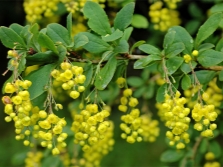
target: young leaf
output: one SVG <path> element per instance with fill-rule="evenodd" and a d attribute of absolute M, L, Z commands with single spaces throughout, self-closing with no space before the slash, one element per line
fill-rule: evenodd
<path fill-rule="evenodd" d="M 74 49 L 76 49 L 83 46 L 89 42 L 88 37 L 82 34 L 78 33 L 78 34 L 74 36 Z"/>
<path fill-rule="evenodd" d="M 198 48 L 199 53 L 200 52 L 213 48 L 215 45 L 214 45 L 210 43 L 203 43 L 205 44 L 201 44 Z"/>
<path fill-rule="evenodd" d="M 191 54 L 191 52 L 193 48 L 193 39 L 190 35 L 183 27 L 178 26 L 174 26 L 170 28 L 169 31 L 175 31 L 175 34 L 173 43 L 178 42 L 182 42 L 184 44 L 185 48 L 185 50 L 183 52 L 187 54 Z M 164 48 L 168 46 L 164 45 Z"/>
<path fill-rule="evenodd" d="M 41 44 L 39 45 L 50 50 L 57 54 L 58 52 L 52 40 L 46 35 L 42 33 L 39 33 L 38 39 L 38 43 Z"/>
<path fill-rule="evenodd" d="M 183 90 L 186 90 L 190 88 L 191 84 L 191 79 L 188 75 L 184 75 L 184 76 L 181 82 L 181 86 Z"/>
<path fill-rule="evenodd" d="M 123 7 L 116 15 L 114 22 L 114 28 L 117 29 L 118 29 L 122 31 L 130 25 L 132 21 L 133 12 L 134 12 L 135 3 L 132 2 L 128 4 Z"/>
<path fill-rule="evenodd" d="M 122 36 L 121 40 L 127 40 L 128 42 L 129 37 L 130 37 L 133 30 L 133 27 L 129 27 L 125 29 L 124 32 L 123 36 Z"/>
<path fill-rule="evenodd" d="M 184 156 L 185 152 L 184 150 L 168 150 L 164 152 L 161 154 L 161 156 L 160 160 L 163 162 L 169 163 L 173 162 L 177 162 L 178 161 Z"/>
<path fill-rule="evenodd" d="M 223 38 L 221 38 L 218 42 L 215 49 L 217 50 L 215 51 L 218 51 L 223 52 Z"/>
<path fill-rule="evenodd" d="M 142 44 L 144 45 L 140 45 L 139 48 L 140 50 L 148 54 L 156 55 L 160 55 L 161 53 L 159 49 L 149 44 Z"/>
<path fill-rule="evenodd" d="M 52 63 L 56 61 L 57 59 L 58 61 L 58 58 L 56 54 L 51 51 L 45 51 L 47 52 L 42 52 L 34 54 L 35 55 L 28 56 L 26 57 L 27 63 L 27 65 L 34 65 L 39 64 Z"/>
<path fill-rule="evenodd" d="M 110 50 L 112 49 L 110 45 L 97 36 L 88 32 L 80 32 L 82 33 L 78 33 L 78 35 L 84 35 L 88 38 L 89 42 L 84 45 L 83 44 L 83 48 L 92 53 L 100 53 L 104 51 Z"/>
<path fill-rule="evenodd" d="M 29 88 L 30 98 L 32 100 L 39 97 L 41 95 L 46 91 L 46 87 L 49 83 L 50 78 L 50 74 L 52 70 L 55 66 L 55 64 L 49 64 L 42 67 L 37 70 L 30 73 L 25 79 L 30 80 L 32 83 L 31 87 Z"/>
<path fill-rule="evenodd" d="M 156 101 L 159 103 L 163 102 L 165 98 L 164 95 L 165 97 L 165 93 L 167 88 L 167 84 L 164 84 L 158 88 L 156 95 Z"/>
<path fill-rule="evenodd" d="M 116 31 L 111 34 L 112 35 L 108 35 L 102 36 L 102 39 L 107 42 L 111 42 L 116 40 L 122 37 L 123 36 L 123 32 L 117 29 L 118 30 L 114 30 Z"/>
<path fill-rule="evenodd" d="M 169 74 L 173 74 L 175 71 L 176 73 L 176 71 L 181 65 L 184 61 L 185 60 L 181 57 L 174 56 L 176 57 L 173 57 L 167 60 L 166 63 L 166 64 Z"/>
<path fill-rule="evenodd" d="M 139 87 L 143 85 L 144 83 L 144 82 L 140 77 L 132 76 L 130 77 L 128 77 L 127 82 L 130 86 L 135 87 Z"/>
<path fill-rule="evenodd" d="M 131 48 L 130 50 L 130 54 L 132 54 L 133 50 L 137 47 L 138 47 L 146 42 L 144 41 L 139 41 L 135 43 L 134 44 Z"/>
<path fill-rule="evenodd" d="M 10 25 L 9 28 L 13 30 L 14 30 L 19 36 L 24 27 L 16 23 L 14 23 Z"/>
<path fill-rule="evenodd" d="M 210 8 L 210 13 L 212 14 L 218 12 L 223 12 L 223 3 L 219 3 L 215 5 Z"/>
<path fill-rule="evenodd" d="M 146 28 L 144 29 L 148 28 L 149 24 L 149 23 L 146 17 L 142 15 L 138 14 L 134 14 L 132 18 L 132 20 L 131 24 L 133 27 L 140 28 Z"/>
<path fill-rule="evenodd" d="M 93 2 L 89 1 L 87 1 L 83 9 L 84 16 L 89 19 L 88 21 L 88 25 L 92 30 L 100 35 L 102 35 L 104 36 L 108 34 L 111 34 L 110 24 L 109 23 L 108 18 L 105 12 L 98 3 Z"/>
<path fill-rule="evenodd" d="M 166 48 L 165 49 L 165 53 L 167 58 L 170 58 L 176 56 L 182 52 L 185 48 L 184 44 L 181 42 L 177 42 L 175 43 L 174 43 L 170 45 Z"/>
<path fill-rule="evenodd" d="M 163 44 L 163 48 L 165 49 L 174 42 L 176 31 L 174 31 L 170 28 L 166 34 L 164 38 Z"/>
<path fill-rule="evenodd" d="M 24 47 L 25 49 L 26 45 L 23 39 L 13 30 L 9 28 L 2 26 L 0 28 L 0 38 L 4 46 L 12 49 L 15 46 L 19 44 L 23 47 Z"/>
<path fill-rule="evenodd" d="M 221 52 L 216 51 L 211 49 L 205 51 L 201 53 L 200 53 L 197 59 L 200 64 L 205 67 L 208 67 L 216 65 L 222 62 L 223 60 L 223 53 Z"/>
<path fill-rule="evenodd" d="M 114 52 L 117 53 L 128 53 L 129 49 L 129 45 L 127 41 L 125 40 L 121 40 L 118 45 L 114 48 Z"/>
<path fill-rule="evenodd" d="M 117 62 L 116 58 L 114 54 L 115 53 L 112 53 L 111 57 L 104 67 L 102 68 L 98 74 L 97 73 L 96 79 L 94 84 L 97 89 L 100 90 L 104 90 L 112 79 L 116 70 Z"/>
<path fill-rule="evenodd" d="M 195 41 L 195 48 L 196 48 L 215 31 L 218 27 L 223 15 L 222 12 L 218 12 L 220 13 L 216 13 L 210 16 L 206 21 L 200 28 L 198 31 Z"/>
<path fill-rule="evenodd" d="M 49 37 L 55 42 L 53 43 L 60 43 L 60 41 L 63 45 L 67 46 L 70 46 L 71 45 L 71 41 L 69 33 L 67 29 L 59 24 L 55 23 L 52 23 L 48 25 L 47 28 L 47 32 L 46 32 Z"/>
<path fill-rule="evenodd" d="M 183 63 L 180 68 L 182 72 L 185 72 L 183 73 L 187 74 L 192 71 L 189 64 L 184 62 Z M 192 65 L 193 70 L 196 66 L 198 64 L 194 61 L 192 61 L 191 63 Z"/>
<path fill-rule="evenodd" d="M 142 58 L 138 60 L 134 63 L 134 69 L 140 69 L 144 68 L 149 65 L 153 63 L 154 61 L 161 60 L 161 57 L 156 55 L 149 55 L 144 58 Z"/>
<path fill-rule="evenodd" d="M 207 84 L 209 82 L 215 77 L 216 73 L 215 71 L 203 70 L 199 71 L 196 71 L 195 73 L 198 79 L 201 84 Z"/>
<path fill-rule="evenodd" d="M 72 33 L 72 13 L 69 13 L 68 17 L 67 15 L 67 22 L 66 26 L 69 34 L 71 37 Z"/>

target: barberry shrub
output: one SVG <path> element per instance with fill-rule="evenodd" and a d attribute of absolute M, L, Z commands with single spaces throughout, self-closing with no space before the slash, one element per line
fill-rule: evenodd
<path fill-rule="evenodd" d="M 31 149 L 24 160 L 25 166 L 84 166 L 89 167 L 100 166 L 103 157 L 112 151 L 115 144 L 114 129 L 119 128 L 119 138 L 131 145 L 140 142 L 155 142 L 163 133 L 166 138 L 161 141 L 166 144 L 166 149 L 159 157 L 162 162 L 168 164 L 179 164 L 176 166 L 211 166 L 220 167 L 223 162 L 220 141 L 222 133 L 221 111 L 223 97 L 222 92 L 223 70 L 223 40 L 219 37 L 214 44 L 206 41 L 218 30 L 222 31 L 223 14 L 222 3 L 218 4 L 211 8 L 209 17 L 198 29 L 194 38 L 184 27 L 179 26 L 180 22 L 177 10 L 177 1 L 156 1 L 150 7 L 149 15 L 155 29 L 165 32 L 162 48 L 157 47 L 144 41 L 138 41 L 132 45 L 128 42 L 133 30 L 132 25 L 136 27 L 145 28 L 148 24 L 137 24 L 137 18 L 142 20 L 146 18 L 134 14 L 135 2 L 125 4 L 116 14 L 113 20 L 110 20 L 103 8 L 104 1 L 93 2 L 89 1 L 81 3 L 61 0 L 65 5 L 67 11 L 71 12 L 67 17 L 67 23 L 66 27 L 56 23 L 52 23 L 43 28 L 36 23 L 24 26 L 13 24 L 8 27 L 0 26 L 0 39 L 3 45 L 9 49 L 7 57 L 9 60 L 7 72 L 11 70 L 11 75 L 4 84 L 2 101 L 4 105 L 5 121 L 14 123 L 15 129 L 15 138 Z M 41 19 L 43 13 L 45 17 L 50 17 L 57 8 L 58 1 L 48 3 L 44 1 L 25 1 L 24 5 L 29 23 Z M 77 18 L 74 12 L 82 12 L 90 29 L 73 34 L 72 18 Z M 127 68 L 132 65 L 135 71 L 140 71 L 141 77 L 128 74 Z M 120 121 L 114 121 L 111 116 L 120 117 Z M 36 7 L 34 11 L 30 10 L 30 6 Z M 142 55 L 135 55 L 136 50 Z M 148 150 L 149 157 L 153 150 Z M 159 129 L 162 124 L 166 128 Z M 121 111 L 117 115 L 116 111 Z"/>

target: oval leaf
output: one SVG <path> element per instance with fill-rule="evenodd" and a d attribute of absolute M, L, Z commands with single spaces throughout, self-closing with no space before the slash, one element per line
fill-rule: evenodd
<path fill-rule="evenodd" d="M 39 33 L 38 39 L 38 43 L 41 44 L 39 45 L 50 50 L 57 54 L 58 52 L 52 40 L 46 35 L 42 33 Z"/>
<path fill-rule="evenodd" d="M 15 46 L 19 44 L 23 47 L 24 47 L 25 49 L 26 45 L 22 38 L 13 30 L 9 28 L 2 26 L 0 28 L 0 38 L 4 46 L 12 49 Z"/>
<path fill-rule="evenodd" d="M 182 78 L 181 85 L 182 89 L 185 90 L 189 89 L 191 85 L 191 78 L 187 75 L 186 75 Z"/>
<path fill-rule="evenodd" d="M 222 12 L 218 12 L 220 13 L 216 13 L 210 16 L 205 22 L 199 29 L 196 37 L 195 44 L 195 48 L 196 48 L 215 31 L 218 27 L 223 15 Z"/>
<path fill-rule="evenodd" d="M 200 64 L 205 67 L 208 67 L 216 65 L 222 62 L 223 60 L 223 53 L 221 52 L 210 49 L 205 51 L 201 53 L 200 53 L 197 59 Z"/>
<path fill-rule="evenodd" d="M 163 163 L 164 162 L 169 163 L 178 161 L 183 157 L 185 153 L 184 151 L 176 150 L 168 150 L 164 152 L 163 152 L 160 159 Z"/>
<path fill-rule="evenodd" d="M 148 54 L 159 55 L 161 54 L 160 50 L 157 48 L 149 44 L 142 44 L 144 45 L 140 45 L 139 48 L 140 50 Z"/>
<path fill-rule="evenodd" d="M 133 12 L 134 12 L 135 3 L 132 2 L 128 4 L 123 7 L 116 15 L 114 22 L 114 28 L 117 29 L 118 29 L 122 31 L 130 25 L 132 21 Z"/>
<path fill-rule="evenodd" d="M 98 3 L 93 2 L 89 1 L 87 1 L 83 9 L 84 16 L 89 19 L 88 21 L 88 25 L 92 30 L 100 35 L 104 35 L 111 34 L 110 24 L 109 23 L 108 18 L 105 12 Z"/>
<path fill-rule="evenodd" d="M 148 28 L 149 24 L 149 23 L 146 17 L 142 15 L 138 14 L 134 14 L 132 18 L 132 20 L 131 24 L 133 27 L 140 28 L 146 28 L 144 29 Z"/>
<path fill-rule="evenodd" d="M 104 90 L 112 79 L 114 75 L 116 69 L 117 63 L 116 57 L 114 56 L 114 52 L 112 56 L 106 64 L 97 75 L 94 86 L 99 90 Z"/>
<path fill-rule="evenodd" d="M 176 71 L 181 65 L 184 61 L 185 60 L 181 57 L 180 57 L 174 56 L 176 57 L 173 57 L 167 60 L 166 63 L 166 64 L 168 71 L 169 74 L 173 74 L 175 71 L 176 73 Z"/>

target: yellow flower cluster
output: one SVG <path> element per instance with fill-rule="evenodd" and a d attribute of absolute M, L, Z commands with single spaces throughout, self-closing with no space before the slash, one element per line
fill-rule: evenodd
<path fill-rule="evenodd" d="M 164 0 L 164 1 L 170 9 L 176 9 L 177 7 L 177 3 L 182 1 L 180 0 Z"/>
<path fill-rule="evenodd" d="M 121 134 L 121 137 L 127 141 L 129 143 L 141 142 L 142 140 L 147 141 L 153 142 L 159 134 L 159 128 L 157 127 L 158 123 L 157 121 L 154 121 L 149 118 L 148 115 L 144 115 L 140 116 L 140 111 L 136 106 L 138 105 L 138 101 L 136 98 L 132 97 L 132 90 L 130 89 L 125 89 L 123 92 L 123 97 L 121 97 L 120 102 L 121 103 L 118 107 L 119 110 L 123 112 L 127 112 L 129 109 L 130 113 L 128 114 L 124 114 L 126 115 L 121 116 L 121 120 L 124 122 L 120 124 L 120 126 L 121 130 L 125 131 Z"/>
<path fill-rule="evenodd" d="M 76 99 L 81 95 L 79 94 L 85 90 L 85 88 L 83 85 L 86 79 L 86 77 L 87 76 L 83 75 L 83 69 L 82 67 L 74 66 L 71 64 L 67 62 L 62 62 L 60 66 L 61 69 L 59 70 L 55 69 L 51 72 L 51 76 L 57 80 L 55 81 L 58 81 L 62 83 L 62 88 L 65 90 L 69 90 L 69 96 L 74 99 Z"/>
<path fill-rule="evenodd" d="M 111 126 L 109 121 L 105 121 L 105 117 L 106 119 L 110 114 L 110 112 L 106 110 L 103 110 L 99 112 L 97 104 L 89 104 L 78 114 L 74 115 L 74 121 L 72 125 L 71 130 L 75 132 L 75 139 L 74 141 L 77 145 L 78 143 L 82 146 L 82 150 L 85 152 L 90 151 L 92 147 L 100 141 L 100 140 L 104 139 L 106 132 L 110 126 Z"/>
<path fill-rule="evenodd" d="M 82 161 L 81 166 L 94 167 L 99 167 L 100 165 L 100 163 L 103 157 L 109 153 L 113 148 L 114 142 L 115 142 L 113 138 L 113 134 L 114 126 L 112 122 L 110 120 L 109 123 L 110 125 L 104 134 L 104 136 L 103 140 L 99 140 L 98 142 L 93 145 L 92 146 L 90 150 L 86 152 L 84 152 Z"/>
<path fill-rule="evenodd" d="M 197 122 L 194 125 L 194 129 L 199 130 L 197 131 L 202 131 L 201 135 L 204 137 L 213 137 L 213 129 L 214 131 L 217 127 L 217 124 L 213 123 L 210 122 L 215 121 L 218 115 L 216 111 L 215 110 L 215 106 L 213 105 L 203 105 L 199 103 L 197 103 L 194 107 L 192 111 L 192 118 Z"/>
<path fill-rule="evenodd" d="M 155 30 L 166 31 L 172 26 L 177 25 L 179 25 L 181 22 L 179 18 L 179 14 L 178 11 L 171 8 L 170 9 L 166 8 L 163 8 L 163 2 L 159 1 L 156 1 L 156 2 L 151 5 L 150 4 L 149 12 L 150 13 L 148 13 L 151 19 L 151 22 L 154 23 L 154 28 Z"/>
<path fill-rule="evenodd" d="M 25 159 L 25 167 L 32 167 L 41 166 L 41 160 L 43 156 L 43 153 L 39 151 L 37 152 L 33 152 L 31 151 L 27 153 L 27 157 Z"/>
<path fill-rule="evenodd" d="M 205 155 L 205 160 L 207 160 L 207 161 L 204 165 L 204 167 L 220 167 L 221 165 L 219 162 L 215 161 L 213 160 L 215 160 L 215 156 L 213 152 L 207 152 Z"/>
<path fill-rule="evenodd" d="M 143 114 L 145 115 L 141 115 L 140 117 L 142 121 L 140 128 L 144 131 L 141 134 L 142 138 L 143 136 L 143 141 L 154 142 L 159 135 L 159 130 L 160 132 L 159 126 L 158 128 L 159 122 L 157 120 L 153 120 L 150 118 L 152 117 L 147 114 Z"/>
<path fill-rule="evenodd" d="M 68 12 L 74 13 L 82 10 L 82 9 L 87 1 L 87 0 L 76 1 L 74 0 L 59 0 L 63 3 L 64 3 L 66 8 Z M 105 0 L 92 0 L 92 1 L 100 4 L 102 8 L 103 7 L 104 9 L 105 4 L 104 6 Z"/>
<path fill-rule="evenodd" d="M 26 20 L 29 22 L 36 22 L 38 20 L 42 19 L 42 16 L 46 17 L 50 17 L 54 15 L 54 12 L 58 10 L 57 4 L 59 3 L 59 0 L 47 1 L 49 0 L 25 0 L 23 5 L 26 15 Z"/>
<path fill-rule="evenodd" d="M 62 119 L 52 113 L 51 114 L 47 114 L 44 110 L 40 110 L 39 113 L 39 117 L 43 119 L 38 122 L 39 127 L 40 127 L 44 130 L 39 130 L 38 134 L 38 138 L 42 140 L 41 142 L 41 146 L 43 147 L 47 147 L 48 149 L 52 149 L 52 154 L 55 155 L 60 154 L 60 152 L 59 150 L 55 145 L 53 149 L 53 142 L 55 142 L 54 139 L 56 139 L 58 145 L 59 145 L 62 147 L 66 147 L 66 143 L 64 141 L 67 137 L 68 136 L 66 133 L 62 133 L 63 129 L 63 128 L 66 124 L 66 123 L 65 119 Z"/>
<path fill-rule="evenodd" d="M 165 126 L 167 126 L 170 130 L 166 132 L 166 137 L 170 140 L 169 145 L 176 145 L 176 149 L 181 149 L 185 148 L 185 143 L 189 143 L 190 142 L 189 135 L 187 132 L 188 128 L 189 128 L 189 124 L 191 120 L 188 116 L 190 112 L 190 108 L 185 108 L 184 106 L 186 102 L 186 98 L 179 96 L 181 95 L 179 91 L 177 91 L 172 99 L 168 94 L 165 95 L 165 99 L 164 103 L 160 104 L 156 104 L 159 111 L 158 113 L 161 117 L 164 122 L 165 120 Z"/>

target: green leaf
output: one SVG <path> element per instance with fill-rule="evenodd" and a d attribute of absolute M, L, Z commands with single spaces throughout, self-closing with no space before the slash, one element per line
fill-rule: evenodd
<path fill-rule="evenodd" d="M 38 44 L 39 42 L 40 46 L 48 49 L 52 51 L 57 54 L 58 54 L 58 52 L 55 46 L 53 41 L 46 35 L 42 33 L 39 33 L 38 40 Z"/>
<path fill-rule="evenodd" d="M 68 32 L 71 37 L 72 33 L 72 13 L 69 13 L 68 17 L 67 15 L 67 23 L 66 21 L 67 24 L 66 25 Z"/>
<path fill-rule="evenodd" d="M 87 87 L 91 82 L 91 81 L 93 74 L 93 66 L 91 62 L 87 63 L 84 67 L 84 74 L 86 77 L 86 81 L 85 81 L 83 86 Z"/>
<path fill-rule="evenodd" d="M 183 90 L 185 90 L 189 89 L 191 85 L 191 79 L 188 75 L 184 75 L 183 79 L 182 77 L 181 86 Z"/>
<path fill-rule="evenodd" d="M 164 98 L 167 88 L 167 84 L 164 84 L 158 88 L 156 95 L 156 101 L 159 103 L 163 102 L 165 98 L 165 96 Z"/>
<path fill-rule="evenodd" d="M 221 150 L 222 150 L 221 146 L 220 145 L 217 141 L 214 140 L 209 143 L 210 145 L 209 146 L 209 150 L 214 153 L 216 159 L 217 159 L 221 156 L 222 152 Z"/>
<path fill-rule="evenodd" d="M 223 70 L 221 70 L 219 74 L 219 80 L 222 81 L 223 81 Z"/>
<path fill-rule="evenodd" d="M 143 85 L 144 83 L 144 82 L 140 77 L 132 76 L 130 77 L 128 77 L 127 82 L 130 86 L 135 87 L 139 87 Z"/>
<path fill-rule="evenodd" d="M 172 31 L 172 29 L 169 29 L 165 36 L 164 35 L 163 48 L 166 49 L 167 48 L 174 42 L 176 31 Z"/>
<path fill-rule="evenodd" d="M 201 23 L 199 20 L 194 19 L 192 20 L 188 20 L 188 21 L 185 26 L 185 28 L 189 33 L 190 34 L 192 35 L 196 33 Z"/>
<path fill-rule="evenodd" d="M 185 72 L 183 73 L 187 74 L 192 71 L 189 64 L 184 62 L 183 63 L 180 68 L 182 72 Z M 196 66 L 198 64 L 194 61 L 191 61 L 192 66 L 193 70 Z"/>
<path fill-rule="evenodd" d="M 142 44 L 144 45 L 140 45 L 139 48 L 140 50 L 148 54 L 157 55 L 161 55 L 161 53 L 159 49 L 149 44 Z"/>
<path fill-rule="evenodd" d="M 184 61 L 185 60 L 181 57 L 174 56 L 176 57 L 173 57 L 167 60 L 166 62 L 166 66 L 168 70 L 169 75 L 170 74 L 173 74 L 175 71 L 176 73 L 176 71 L 181 65 Z"/>
<path fill-rule="evenodd" d="M 215 77 L 216 73 L 215 71 L 203 70 L 199 71 L 196 71 L 195 73 L 198 79 L 201 84 L 207 84 L 208 83 Z"/>
<path fill-rule="evenodd" d="M 218 51 L 223 52 L 223 38 L 221 38 L 216 45 L 216 49 L 215 47 L 216 51 Z"/>
<path fill-rule="evenodd" d="M 62 162 L 58 156 L 50 156 L 52 155 L 48 156 L 44 159 L 43 160 L 41 164 L 42 167 L 63 167 L 63 163 Z"/>
<path fill-rule="evenodd" d="M 127 40 L 128 42 L 130 35 L 131 37 L 132 30 L 133 32 L 133 27 L 129 27 L 125 29 L 124 32 L 123 36 L 122 36 L 121 40 Z"/>
<path fill-rule="evenodd" d="M 27 156 L 27 151 L 22 151 L 21 149 L 21 152 L 19 152 L 13 155 L 11 158 L 12 165 L 18 166 L 22 166 L 24 164 L 24 160 Z"/>
<path fill-rule="evenodd" d="M 97 36 L 88 32 L 82 32 L 77 35 L 84 35 L 88 38 L 89 42 L 82 46 L 83 48 L 92 53 L 99 53 L 109 50 L 111 50 L 111 46 L 107 43 Z"/>
<path fill-rule="evenodd" d="M 108 34 L 111 34 L 110 24 L 109 23 L 108 18 L 105 12 L 98 3 L 93 2 L 89 1 L 87 1 L 83 9 L 84 16 L 89 19 L 88 21 L 88 25 L 92 30 L 100 35 L 102 35 L 104 36 Z"/>
<path fill-rule="evenodd" d="M 213 48 L 215 45 L 214 45 L 210 43 L 203 43 L 205 44 L 201 44 L 198 48 L 199 53 L 200 52 Z"/>
<path fill-rule="evenodd" d="M 21 45 L 24 49 L 26 46 L 26 45 L 23 39 L 13 30 L 9 28 L 2 26 L 0 28 L 0 37 L 1 41 L 5 47 L 11 48 L 11 49 L 18 45 L 18 46 Z"/>
<path fill-rule="evenodd" d="M 163 162 L 170 163 L 179 161 L 184 155 L 185 153 L 185 151 L 181 150 L 168 150 L 164 152 L 161 154 L 161 156 L 160 160 Z"/>
<path fill-rule="evenodd" d="M 133 50 L 137 47 L 138 47 L 146 42 L 144 41 L 139 41 L 135 43 L 134 44 L 131 48 L 130 50 L 130 54 L 132 54 Z"/>
<path fill-rule="evenodd" d="M 104 67 L 103 67 L 97 75 L 96 77 L 95 84 L 94 84 L 97 89 L 100 90 L 104 90 L 112 79 L 116 70 L 117 62 L 116 58 L 114 54 L 115 53 L 110 53 L 113 54 L 109 57 L 111 57 Z"/>
<path fill-rule="evenodd" d="M 175 32 L 174 39 L 173 43 L 180 42 L 182 42 L 184 44 L 185 48 L 186 49 L 182 52 L 190 55 L 193 48 L 193 42 L 194 42 L 192 37 L 190 35 L 183 27 L 178 26 L 174 26 L 170 28 L 169 31 L 173 31 Z M 169 46 L 164 45 L 164 48 Z"/>
<path fill-rule="evenodd" d="M 63 62 L 66 56 L 67 52 L 67 50 L 64 46 L 60 45 L 57 47 L 57 49 L 59 53 L 58 54 L 59 58 L 57 62 L 59 64 Z"/>
<path fill-rule="evenodd" d="M 52 63 L 56 61 L 57 59 L 58 61 L 58 56 L 54 53 L 51 51 L 45 51 L 47 52 L 43 52 L 37 53 L 33 55 L 28 56 L 26 57 L 27 63 L 27 65 L 35 65 L 39 64 Z"/>
<path fill-rule="evenodd" d="M 70 46 L 71 45 L 71 41 L 69 33 L 67 29 L 59 24 L 55 23 L 52 23 L 47 26 L 47 30 L 46 34 L 55 42 L 53 43 L 61 43 L 66 46 Z"/>
<path fill-rule="evenodd" d="M 222 18 L 223 13 L 216 13 L 212 15 L 211 15 L 199 29 L 196 37 L 195 44 L 195 48 L 196 48 L 206 39 L 211 35 L 213 34 L 216 29 L 217 29 Z"/>
<path fill-rule="evenodd" d="M 25 70 L 26 66 L 26 54 L 23 54 L 20 59 L 18 68 L 18 72 L 19 74 Z"/>
<path fill-rule="evenodd" d="M 184 44 L 181 42 L 176 42 L 178 43 L 174 43 L 168 46 L 165 50 L 166 57 L 169 58 L 176 56 L 182 52 L 185 48 Z"/>
<path fill-rule="evenodd" d="M 123 32 L 117 29 L 118 30 L 114 30 L 116 31 L 114 32 L 110 35 L 106 34 L 108 35 L 102 36 L 102 38 L 103 40 L 107 42 L 111 42 L 116 40 L 122 37 L 123 36 Z"/>
<path fill-rule="evenodd" d="M 205 154 L 206 153 L 208 148 L 208 144 L 209 144 L 207 139 L 203 138 L 198 149 L 201 154 Z"/>
<path fill-rule="evenodd" d="M 145 57 L 138 60 L 134 63 L 134 69 L 142 69 L 149 65 L 158 60 L 161 60 L 161 57 L 156 55 L 149 55 Z"/>
<path fill-rule="evenodd" d="M 216 65 L 222 62 L 223 60 L 223 53 L 221 52 L 210 49 L 205 51 L 201 53 L 200 53 L 197 59 L 200 64 L 205 67 L 208 67 Z"/>
<path fill-rule="evenodd" d="M 213 6 L 209 9 L 211 14 L 218 12 L 223 12 L 223 3 L 218 4 L 220 3 L 217 4 Z"/>
<path fill-rule="evenodd" d="M 143 86 L 144 87 L 140 87 L 135 90 L 133 94 L 135 98 L 139 98 L 143 96 L 143 95 L 147 90 L 146 91 L 147 87 Z"/>
<path fill-rule="evenodd" d="M 78 34 L 74 36 L 74 49 L 76 49 L 80 47 L 82 47 L 89 42 L 88 37 L 82 34 L 78 33 Z"/>
<path fill-rule="evenodd" d="M 32 84 L 30 88 L 29 87 L 30 99 L 33 100 L 37 98 L 44 93 L 44 92 L 48 90 L 46 89 L 49 84 L 50 78 L 50 74 L 53 69 L 54 69 L 55 65 L 56 64 L 50 64 L 43 66 L 37 70 L 36 70 L 32 72 L 24 79 L 29 80 L 33 83 Z"/>
<path fill-rule="evenodd" d="M 155 90 L 155 83 L 153 82 L 149 82 L 148 86 L 147 87 L 145 93 L 144 91 L 144 96 L 146 99 L 150 99 L 154 96 Z"/>
<path fill-rule="evenodd" d="M 144 29 L 148 28 L 149 24 L 149 23 L 146 17 L 142 15 L 138 14 L 134 14 L 132 18 L 132 20 L 131 24 L 133 27 L 140 28 L 146 28 Z"/>
<path fill-rule="evenodd" d="M 118 30 L 124 31 L 125 27 L 126 28 L 131 24 L 134 10 L 135 4 L 136 3 L 131 2 L 133 3 L 130 3 L 124 6 L 116 15 L 114 22 L 114 28 L 116 29 L 120 29 Z"/>
<path fill-rule="evenodd" d="M 44 92 L 36 98 L 32 100 L 32 105 L 34 106 L 38 106 L 40 110 L 45 109 L 45 106 L 44 105 L 48 95 L 48 92 L 44 91 L 46 92 Z"/>
<path fill-rule="evenodd" d="M 13 30 L 14 30 L 19 36 L 22 31 L 24 27 L 16 23 L 14 23 L 10 25 L 9 28 Z"/>
<path fill-rule="evenodd" d="M 129 51 L 129 45 L 127 41 L 125 40 L 120 40 L 119 44 L 114 48 L 114 52 L 117 53 L 128 53 Z"/>

